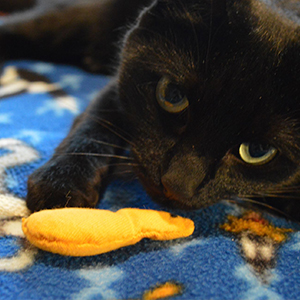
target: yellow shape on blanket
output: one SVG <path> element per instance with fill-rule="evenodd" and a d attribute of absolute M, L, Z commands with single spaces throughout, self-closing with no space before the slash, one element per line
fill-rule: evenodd
<path fill-rule="evenodd" d="M 156 300 L 163 299 L 171 297 L 175 297 L 180 294 L 182 293 L 182 286 L 181 286 L 178 284 L 171 282 L 167 282 L 164 284 L 160 285 L 149 291 L 148 291 L 144 294 L 142 299 L 145 300 Z"/>
<path fill-rule="evenodd" d="M 34 213 L 27 218 L 22 220 L 22 229 L 28 240 L 37 247 L 43 250 L 63 255 L 74 256 L 87 256 L 96 255 L 107 252 L 126 246 L 135 244 L 144 238 L 150 238 L 156 240 L 167 240 L 186 237 L 192 234 L 194 230 L 194 224 L 192 220 L 172 215 L 166 212 L 150 210 L 129 208 L 120 210 L 116 212 L 105 210 L 82 208 L 62 208 L 60 209 L 46 210 Z"/>

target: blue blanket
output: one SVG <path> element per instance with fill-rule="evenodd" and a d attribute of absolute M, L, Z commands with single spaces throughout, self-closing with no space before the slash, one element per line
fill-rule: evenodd
<path fill-rule="evenodd" d="M 299 225 L 269 214 L 250 211 L 231 203 L 225 201 L 203 210 L 189 212 L 175 211 L 175 213 L 191 218 L 195 223 L 195 232 L 191 237 L 172 241 L 152 241 L 145 239 L 137 244 L 108 253 L 92 257 L 65 257 L 35 249 L 25 239 L 21 229 L 21 217 L 27 213 L 25 202 L 27 177 L 33 170 L 47 161 L 56 147 L 67 133 L 75 116 L 83 111 L 95 94 L 109 82 L 109 78 L 102 76 L 89 74 L 72 67 L 31 61 L 7 62 L 0 78 L 0 265 L 0 299 L 75 299 L 163 299 L 167 297 L 181 299 L 300 299 L 300 240 Z M 153 202 L 138 181 L 117 180 L 110 185 L 97 208 L 115 210 L 126 207 L 134 207 L 167 210 Z"/>

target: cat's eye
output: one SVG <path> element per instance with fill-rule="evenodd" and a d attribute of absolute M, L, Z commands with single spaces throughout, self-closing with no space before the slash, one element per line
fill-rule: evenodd
<path fill-rule="evenodd" d="M 265 164 L 273 159 L 276 155 L 278 151 L 277 149 L 272 146 L 258 143 L 244 143 L 240 145 L 239 152 L 240 156 L 244 162 L 254 165 L 261 165 Z"/>
<path fill-rule="evenodd" d="M 182 91 L 178 85 L 174 83 L 166 76 L 165 76 L 161 78 L 161 79 L 158 83 L 156 91 L 156 96 L 158 104 L 166 111 L 170 113 L 177 113 L 181 112 L 186 109 L 189 105 L 189 102 L 186 96 Z"/>

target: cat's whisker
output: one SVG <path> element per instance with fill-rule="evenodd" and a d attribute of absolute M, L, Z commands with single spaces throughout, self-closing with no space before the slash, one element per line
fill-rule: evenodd
<path fill-rule="evenodd" d="M 107 120 L 99 117 L 98 117 L 94 120 L 98 120 L 99 122 L 103 122 L 108 125 L 112 127 L 117 130 L 118 130 L 129 137 L 132 138 L 132 137 L 128 132 L 123 130 L 123 129 Z"/>
<path fill-rule="evenodd" d="M 129 149 L 125 147 L 124 147 L 114 144 L 109 143 L 95 139 L 91 138 L 89 140 L 95 143 L 108 146 L 113 147 L 111 148 L 116 148 L 121 149 L 126 151 Z"/>
<path fill-rule="evenodd" d="M 257 201 L 246 196 L 239 196 L 238 198 L 226 199 L 224 200 L 226 201 L 230 201 L 234 203 L 243 202 L 247 202 L 253 204 L 260 205 L 258 206 L 263 206 L 270 209 L 274 210 L 278 210 L 280 213 L 281 211 L 277 209 L 270 205 L 263 202 Z"/>
<path fill-rule="evenodd" d="M 134 146 L 134 143 L 123 136 L 115 130 L 114 130 L 107 125 L 105 125 L 102 123 L 98 121 L 98 125 L 99 124 L 110 131 L 111 132 L 120 138 L 127 143 L 132 146 Z"/>
<path fill-rule="evenodd" d="M 280 187 L 276 188 L 276 187 L 269 190 L 266 190 L 266 192 L 277 193 L 294 192 L 300 192 L 300 186 L 283 186 L 285 187 Z"/>
<path fill-rule="evenodd" d="M 124 138 L 124 134 L 128 136 L 130 138 L 132 138 L 127 131 L 126 133 L 125 131 L 114 124 L 102 118 L 96 117 L 92 115 L 86 111 L 85 111 L 81 113 L 81 115 L 85 115 L 89 118 L 93 120 L 102 126 L 106 128 L 119 137 L 127 143 L 133 146 L 133 144 L 130 140 L 125 137 Z M 102 110 L 97 110 L 97 112 L 102 112 L 102 113 L 106 112 L 108 113 L 119 112 L 119 110 L 117 109 L 100 109 Z M 70 105 L 72 104 L 68 101 L 65 101 L 64 106 L 69 108 L 73 110 L 77 110 L 77 106 L 75 105 Z M 116 130 L 117 130 L 123 133 L 123 136 L 122 134 L 117 132 Z M 113 129 L 109 127 L 114 127 L 114 129 Z M 106 125 L 102 124 L 105 123 Z M 63 101 L 63 100 L 64 99 L 60 100 Z"/>
<path fill-rule="evenodd" d="M 299 199 L 300 201 L 300 196 L 291 195 L 287 195 L 276 193 L 264 192 L 260 192 L 262 193 L 259 193 L 251 195 L 243 195 L 247 197 L 247 196 L 257 198 L 275 198 L 292 199 Z"/>
<path fill-rule="evenodd" d="M 59 155 L 65 155 L 84 156 L 101 157 L 110 158 L 114 158 L 128 160 L 134 160 L 134 158 L 125 156 L 110 154 L 94 153 L 76 152 L 66 153 L 60 152 L 58 152 L 54 154 L 54 156 Z"/>
<path fill-rule="evenodd" d="M 267 194 L 263 197 L 277 198 L 288 199 L 296 199 L 300 200 L 300 196 L 285 195 L 279 194 L 281 195 L 275 194 L 269 194 L 271 193 Z"/>
<path fill-rule="evenodd" d="M 238 198 L 225 199 L 225 201 L 227 201 L 233 203 L 237 203 L 244 202 L 252 204 L 266 208 L 279 214 L 283 216 L 288 219 L 296 221 L 293 217 L 287 214 L 279 209 L 268 204 L 263 202 L 257 201 L 248 197 L 246 194 L 246 196 L 242 195 L 244 196 L 238 196 Z"/>
<path fill-rule="evenodd" d="M 121 133 L 117 132 L 117 130 L 122 132 L 122 133 L 127 135 L 129 138 L 130 136 L 128 132 L 126 132 L 114 124 L 109 121 L 99 117 L 95 117 L 85 112 L 83 114 L 87 115 L 89 118 L 97 123 L 107 129 L 114 134 L 130 145 L 134 146 L 134 143 L 127 138 L 122 135 Z"/>
<path fill-rule="evenodd" d="M 124 130 L 112 123 L 107 120 L 92 115 L 86 111 L 85 111 L 81 113 L 81 115 L 85 115 L 89 118 L 93 120 L 99 124 L 106 128 L 119 137 L 127 143 L 131 145 L 133 145 L 133 143 L 128 139 L 123 135 L 125 135 L 129 137 L 130 138 L 132 138 L 129 133 L 124 131 Z M 108 113 L 119 112 L 119 109 L 100 109 L 102 110 L 97 110 L 97 112 L 101 112 L 103 113 L 107 112 Z M 77 106 L 73 105 L 68 101 L 65 101 L 64 105 L 69 108 L 75 110 L 77 109 Z M 122 134 L 116 131 L 117 130 L 123 133 Z M 113 129 L 109 127 L 113 127 L 115 129 Z M 105 123 L 106 125 L 102 124 Z M 63 100 L 64 99 L 60 100 L 63 101 Z"/>
<path fill-rule="evenodd" d="M 99 121 L 97 121 L 97 123 L 107 129 L 114 134 L 130 145 L 133 146 L 134 146 L 134 143 L 128 139 L 123 136 L 115 130 L 109 127 L 109 124 L 106 124 L 106 125 L 102 123 Z"/>
<path fill-rule="evenodd" d="M 118 167 L 120 166 L 125 167 L 127 166 L 131 168 L 133 167 L 137 167 L 141 165 L 138 163 L 131 163 L 127 162 L 129 163 L 111 163 L 104 166 L 104 168 L 107 167 Z"/>
<path fill-rule="evenodd" d="M 300 192 L 299 190 L 291 189 L 287 189 L 285 190 L 273 190 L 267 191 L 269 190 L 265 191 L 266 196 L 267 195 L 270 194 L 270 195 L 274 194 L 272 195 L 278 195 L 276 196 L 280 197 L 285 194 L 289 195 L 290 194 L 299 194 L 299 200 L 300 198 Z"/>

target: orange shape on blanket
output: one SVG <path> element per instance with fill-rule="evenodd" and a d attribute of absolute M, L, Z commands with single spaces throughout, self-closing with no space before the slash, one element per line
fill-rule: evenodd
<path fill-rule="evenodd" d="M 125 246 L 132 245 L 144 238 L 150 238 L 156 240 L 167 240 L 186 237 L 192 234 L 194 230 L 194 221 L 177 216 L 172 216 L 170 213 L 159 211 L 129 208 L 113 212 L 105 210 L 78 208 L 63 208 L 61 209 L 45 210 L 33 214 L 26 219 L 22 219 L 22 228 L 25 235 L 30 242 L 37 247 L 43 250 L 63 255 L 76 256 L 88 256 L 95 255 L 111 251 Z"/>
<path fill-rule="evenodd" d="M 158 286 L 151 290 L 145 293 L 142 299 L 145 300 L 155 300 L 167 298 L 172 297 L 174 297 L 182 293 L 182 286 L 178 284 L 171 282 L 167 282 L 163 284 Z"/>
<path fill-rule="evenodd" d="M 224 225 L 221 225 L 221 228 L 229 232 L 236 233 L 240 233 L 244 231 L 249 231 L 259 236 L 267 236 L 275 242 L 280 243 L 286 240 L 287 236 L 285 234 L 293 231 L 292 229 L 280 228 L 274 226 L 264 219 L 257 213 L 251 211 L 246 213 L 240 218 L 233 216 L 229 215 L 228 217 L 229 223 L 225 223 Z"/>

